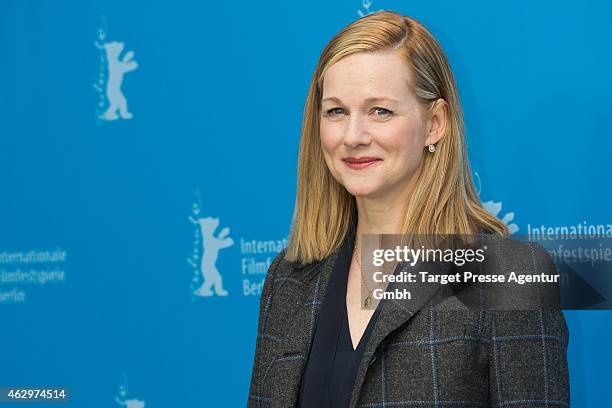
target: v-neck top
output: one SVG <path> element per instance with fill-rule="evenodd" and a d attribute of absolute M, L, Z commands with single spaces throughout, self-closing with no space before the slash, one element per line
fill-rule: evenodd
<path fill-rule="evenodd" d="M 354 385 L 356 374 L 368 340 L 379 314 L 380 309 L 375 310 L 355 350 L 350 335 L 346 302 L 348 276 L 355 238 L 355 225 L 353 225 L 342 244 L 333 268 L 320 312 L 309 354 L 302 376 L 297 407 L 304 408 L 345 408 L 349 405 Z"/>

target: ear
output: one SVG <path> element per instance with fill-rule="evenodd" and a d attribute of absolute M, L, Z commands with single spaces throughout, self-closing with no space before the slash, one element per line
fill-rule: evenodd
<path fill-rule="evenodd" d="M 440 98 L 434 102 L 427 124 L 426 132 L 425 147 L 431 144 L 435 144 L 441 140 L 445 134 L 448 123 L 448 104 L 444 99 Z"/>

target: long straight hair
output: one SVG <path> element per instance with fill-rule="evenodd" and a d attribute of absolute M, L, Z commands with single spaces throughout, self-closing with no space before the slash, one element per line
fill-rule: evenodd
<path fill-rule="evenodd" d="M 473 234 L 484 230 L 491 233 L 507 236 L 509 232 L 505 224 L 484 209 L 475 190 L 468 161 L 462 110 L 454 77 L 443 50 L 431 33 L 415 19 L 388 11 L 380 11 L 362 17 L 342 29 L 326 46 L 322 52 L 311 80 L 304 108 L 298 162 L 296 201 L 285 259 L 293 262 L 308 263 L 322 260 L 339 247 L 357 216 L 356 199 L 333 176 L 327 167 L 322 150 L 319 132 L 323 79 L 327 69 L 342 58 L 357 52 L 398 51 L 415 78 L 414 91 L 423 110 L 430 113 L 438 99 L 444 99 L 448 103 L 446 132 L 437 144 L 435 154 L 425 154 L 421 170 L 411 197 L 406 204 L 400 234 Z"/>

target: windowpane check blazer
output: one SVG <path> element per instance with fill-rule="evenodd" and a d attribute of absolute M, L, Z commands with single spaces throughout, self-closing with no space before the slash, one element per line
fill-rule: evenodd
<path fill-rule="evenodd" d="M 427 303 L 442 285 L 428 285 L 420 288 L 413 308 L 383 308 L 367 342 L 357 373 L 349 407 L 407 407 L 499 407 L 520 408 L 569 407 L 569 378 L 567 360 L 569 333 L 562 311 L 557 309 L 539 310 L 491 310 L 472 308 L 461 310 L 439 310 Z M 295 407 L 301 379 L 313 338 L 319 313 L 339 249 L 321 261 L 305 264 L 290 262 L 284 259 L 286 247 L 276 257 L 270 266 L 262 291 L 255 353 L 247 407 Z M 517 243 L 504 258 L 514 271 L 551 268 L 552 261 L 542 245 L 531 243 Z"/>

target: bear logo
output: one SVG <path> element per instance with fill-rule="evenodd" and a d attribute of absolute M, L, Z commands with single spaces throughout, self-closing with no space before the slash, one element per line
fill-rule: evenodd
<path fill-rule="evenodd" d="M 484 209 L 495 217 L 499 218 L 499 215 L 502 209 L 502 202 L 489 201 L 485 202 L 481 202 Z M 519 226 L 516 223 L 512 222 L 514 219 L 514 212 L 508 212 L 500 219 L 503 223 L 507 225 L 510 235 L 515 233 L 519 230 Z M 478 172 L 475 172 L 475 176 L 478 182 L 477 193 L 480 197 L 481 187 L 482 185 L 480 176 Z"/>
<path fill-rule="evenodd" d="M 498 218 L 502 208 L 502 202 L 487 201 L 482 203 L 482 204 L 486 211 Z M 503 218 L 500 220 L 506 224 L 509 230 L 510 234 L 516 233 L 519 229 L 518 225 L 512 222 L 514 218 L 514 212 L 509 212 L 504 214 Z"/>
<path fill-rule="evenodd" d="M 127 375 L 123 374 L 124 383 L 119 385 L 119 396 L 114 397 L 118 405 L 128 408 L 145 408 L 145 402 L 141 400 L 137 399 L 125 399 L 128 393 L 127 380 Z"/>
<path fill-rule="evenodd" d="M 137 62 L 133 60 L 134 52 L 128 51 L 120 61 L 119 57 L 124 48 L 123 42 L 111 41 L 113 42 L 107 42 L 102 45 L 96 44 L 97 48 L 104 49 L 106 55 L 108 70 L 108 79 L 106 85 L 106 95 L 108 102 L 108 107 L 104 113 L 98 117 L 107 121 L 116 120 L 120 117 L 123 119 L 131 119 L 134 115 L 128 111 L 127 100 L 121 89 L 123 78 L 125 73 L 135 70 L 138 66 Z"/>
<path fill-rule="evenodd" d="M 192 223 L 199 225 L 201 235 L 202 251 L 200 269 L 203 280 L 202 285 L 193 294 L 204 297 L 212 296 L 214 292 L 218 296 L 227 296 L 228 292 L 223 289 L 222 277 L 216 266 L 219 250 L 232 246 L 235 242 L 228 235 L 230 231 L 228 227 L 223 228 L 219 234 L 215 237 L 215 232 L 219 224 L 219 219 L 211 217 L 200 218 L 196 220 L 190 216 Z"/>
<path fill-rule="evenodd" d="M 127 408 L 144 408 L 145 406 L 145 402 L 141 400 L 133 399 L 129 400 L 122 400 L 124 401 L 117 400 L 118 404 Z"/>

